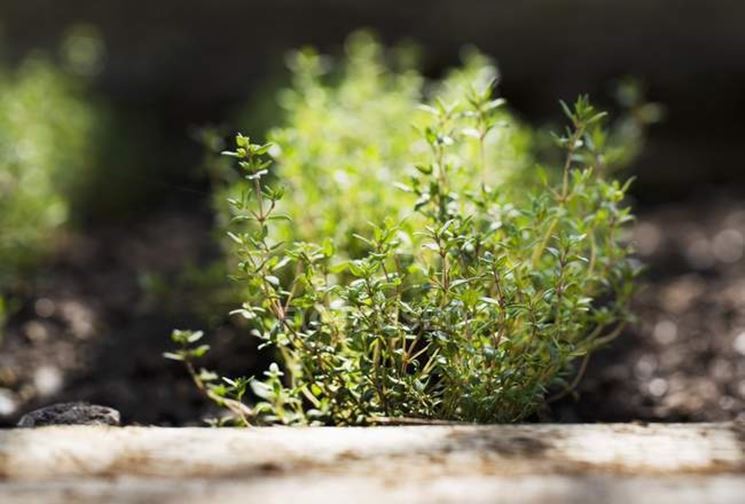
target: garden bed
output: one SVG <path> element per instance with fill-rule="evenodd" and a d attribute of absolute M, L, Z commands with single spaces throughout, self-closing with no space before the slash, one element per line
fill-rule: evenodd
<path fill-rule="evenodd" d="M 562 502 L 736 502 L 745 490 L 745 425 L 737 423 L 706 424 L 649 424 L 377 427 L 369 428 L 274 428 L 227 429 L 126 427 L 54 427 L 0 431 L 0 501 L 7 503 L 40 500 L 47 502 L 188 502 L 245 502 L 248 497 L 257 502 L 316 501 L 461 501 Z"/>
<path fill-rule="evenodd" d="M 198 249 L 207 226 L 201 220 L 162 215 L 154 217 L 144 232 L 119 229 L 74 240 L 9 327 L 0 354 L 0 425 L 10 426 L 31 409 L 51 403 L 80 400 L 109 405 L 121 410 L 124 423 L 171 425 L 197 425 L 203 416 L 215 416 L 178 365 L 165 365 L 160 353 L 167 349 L 170 328 L 190 324 L 149 299 L 145 290 L 138 288 L 136 270 L 155 271 L 169 279 L 172 272 L 197 259 L 187 254 Z M 634 235 L 643 242 L 642 258 L 648 266 L 646 281 L 635 303 L 639 322 L 613 344 L 593 357 L 579 389 L 579 400 L 572 396 L 553 404 L 547 420 L 567 422 L 625 421 L 636 419 L 655 421 L 729 421 L 745 415 L 745 367 L 737 338 L 745 324 L 743 259 L 730 264 L 696 253 L 701 237 L 713 239 L 731 227 L 745 233 L 742 220 L 745 210 L 737 200 L 718 193 L 717 197 L 697 204 L 671 205 L 642 211 Z M 255 341 L 237 335 L 227 325 L 212 339 L 214 353 L 207 366 L 219 365 L 234 376 L 251 372 L 265 364 L 255 352 Z M 52 315 L 40 310 L 47 303 L 54 307 Z M 154 260 L 163 257 L 170 259 L 165 265 Z M 153 236 L 169 236 L 170 240 L 155 240 Z M 131 359 L 120 358 L 127 351 Z"/>

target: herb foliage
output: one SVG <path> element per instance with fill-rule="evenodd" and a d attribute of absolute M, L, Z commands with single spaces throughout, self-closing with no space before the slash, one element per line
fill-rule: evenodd
<path fill-rule="evenodd" d="M 236 162 L 241 178 L 231 184 L 229 237 L 236 262 L 236 278 L 246 301 L 231 313 L 245 320 L 253 335 L 275 350 L 279 360 L 259 378 L 229 379 L 195 367 L 194 361 L 208 351 L 199 332 L 173 331 L 179 349 L 167 357 L 184 361 L 196 385 L 243 424 L 313 424 L 356 425 L 416 419 L 490 423 L 517 421 L 543 407 L 548 391 L 571 392 L 591 352 L 616 337 L 630 319 L 628 307 L 637 271 L 622 233 L 633 217 L 624 202 L 629 183 L 612 179 L 612 170 L 628 162 L 641 141 L 639 122 L 622 122 L 623 128 L 607 128 L 607 117 L 582 96 L 571 105 L 561 102 L 568 124 L 563 133 L 552 138 L 562 154 L 556 166 L 535 162 L 534 134 L 506 111 L 504 100 L 494 96 L 497 72 L 487 59 L 473 52 L 465 65 L 438 83 L 427 83 L 407 66 L 387 67 L 380 45 L 360 34 L 350 41 L 348 58 L 335 80 L 324 80 L 326 58 L 306 49 L 291 58 L 296 83 L 281 95 L 287 111 L 286 125 L 270 133 L 268 143 L 255 143 L 239 133 L 233 149 L 222 153 Z"/>

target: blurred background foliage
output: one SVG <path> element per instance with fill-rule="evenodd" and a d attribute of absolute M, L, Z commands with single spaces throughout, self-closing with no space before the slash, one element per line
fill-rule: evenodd
<path fill-rule="evenodd" d="M 283 89 L 272 99 L 279 107 L 265 138 L 275 145 L 274 152 L 278 165 L 274 172 L 290 194 L 282 203 L 280 211 L 293 217 L 293 222 L 280 225 L 280 239 L 321 242 L 330 237 L 345 257 L 359 257 L 363 243 L 352 234 L 367 234 L 371 222 L 381 222 L 387 217 L 400 221 L 408 213 L 411 196 L 396 186 L 415 173 L 415 164 L 425 164 L 429 152 L 420 132 L 429 114 L 418 105 L 423 101 L 450 103 L 467 95 L 471 86 L 482 88 L 497 80 L 497 69 L 488 58 L 473 50 L 466 55 L 462 66 L 448 72 L 442 81 L 427 80 L 418 70 L 414 46 L 385 49 L 370 32 L 357 32 L 346 39 L 343 56 L 335 59 L 309 48 L 290 53 L 287 59 L 291 73 L 290 86 Z M 484 182 L 499 185 L 519 173 L 521 177 L 532 164 L 532 132 L 509 113 L 500 108 L 495 119 L 500 124 L 485 139 L 485 157 L 490 169 Z M 229 168 L 221 167 L 220 172 L 228 183 L 224 190 L 216 190 L 215 207 L 223 225 L 229 223 L 227 197 L 237 198 L 248 189 L 246 181 Z M 476 144 L 464 143 L 459 158 L 476 164 L 480 159 Z"/>
<path fill-rule="evenodd" d="M 379 33 L 386 45 L 411 39 L 427 49 L 422 54 L 422 72 L 432 77 L 457 64 L 460 48 L 470 43 L 496 58 L 503 76 L 502 89 L 516 111 L 532 121 L 559 120 L 555 105 L 557 97 L 567 100 L 587 91 L 597 102 L 608 96 L 611 80 L 631 74 L 646 81 L 651 99 L 663 98 L 670 112 L 664 127 L 654 130 L 648 148 L 633 170 L 640 176 L 635 191 L 640 201 L 652 203 L 665 195 L 680 199 L 701 190 L 700 183 L 726 183 L 737 176 L 730 167 L 738 158 L 737 140 L 745 132 L 740 117 L 745 106 L 740 91 L 745 83 L 741 63 L 745 58 L 745 41 L 738 20 L 745 16 L 745 7 L 737 0 L 714 0 L 710 2 L 587 0 L 541 0 L 496 2 L 435 0 L 402 2 L 358 0 L 351 2 L 337 0 L 257 2 L 243 0 L 131 2 L 76 0 L 62 5 L 51 0 L 7 1 L 0 2 L 0 11 L 8 59 L 17 61 L 32 48 L 56 49 L 61 36 L 72 24 L 87 23 L 99 28 L 107 48 L 107 61 L 95 87 L 111 100 L 115 108 L 140 121 L 130 134 L 148 124 L 151 135 L 167 147 L 157 161 L 151 159 L 150 172 L 156 167 L 159 177 L 182 181 L 188 180 L 187 161 L 199 155 L 198 148 L 184 139 L 184 130 L 210 122 L 227 122 L 249 94 L 258 98 L 268 79 L 282 73 L 286 50 L 310 44 L 333 54 L 348 33 L 365 25 Z M 153 190 L 147 203 L 152 205 L 163 196 Z"/>
<path fill-rule="evenodd" d="M 93 160 L 96 108 L 85 96 L 84 82 L 53 63 L 44 55 L 30 55 L 14 68 L 0 67 L 0 229 L 2 233 L 0 244 L 0 292 L 6 292 L 17 287 L 24 274 L 32 274 L 37 261 L 49 252 L 55 239 L 54 232 L 70 221 L 74 198 L 82 182 L 91 173 Z M 74 35 L 66 46 L 76 55 Z M 85 65 L 85 61 L 72 59 L 68 60 L 76 65 Z"/>

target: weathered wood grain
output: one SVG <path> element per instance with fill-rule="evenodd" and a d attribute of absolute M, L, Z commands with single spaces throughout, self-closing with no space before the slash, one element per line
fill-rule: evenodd
<path fill-rule="evenodd" d="M 729 424 L 578 425 L 448 426 L 351 428 L 262 428 L 244 429 L 69 427 L 54 427 L 0 431 L 0 502 L 293 502 L 435 502 L 440 501 L 545 502 L 742 502 L 745 497 L 745 425 Z"/>

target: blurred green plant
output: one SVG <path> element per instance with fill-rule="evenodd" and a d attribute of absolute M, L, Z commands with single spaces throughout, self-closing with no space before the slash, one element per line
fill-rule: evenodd
<path fill-rule="evenodd" d="M 404 46 L 387 51 L 367 31 L 351 35 L 345 45 L 345 57 L 338 63 L 308 47 L 288 56 L 292 85 L 279 93 L 278 98 L 284 117 L 283 124 L 267 132 L 267 141 L 274 145 L 272 153 L 277 160 L 276 173 L 292 196 L 279 203 L 281 211 L 295 216 L 294 222 L 278 226 L 274 231 L 278 239 L 319 241 L 326 237 L 333 238 L 340 253 L 356 258 L 367 250 L 366 245 L 351 236 L 368 229 L 368 222 L 379 222 L 383 217 L 401 218 L 407 207 L 407 196 L 394 189 L 391 184 L 404 178 L 416 165 L 426 160 L 427 146 L 418 131 L 426 122 L 428 113 L 421 104 L 464 97 L 471 86 L 484 87 L 497 79 L 497 70 L 489 59 L 473 50 L 465 52 L 463 66 L 448 73 L 442 81 L 427 81 L 415 68 L 415 50 Z M 532 164 L 530 155 L 531 133 L 497 101 L 492 115 L 494 123 L 487 131 L 471 130 L 472 135 L 484 135 L 484 141 L 459 145 L 459 158 L 464 165 L 482 161 L 491 167 L 482 174 L 485 182 L 497 184 L 517 174 L 524 175 Z M 213 166 L 213 178 L 228 178 L 228 184 L 217 184 L 215 207 L 223 225 L 228 226 L 233 216 L 223 204 L 227 197 L 236 197 L 247 188 L 246 182 L 233 171 Z M 208 134 L 204 141 L 214 148 L 220 141 Z"/>
<path fill-rule="evenodd" d="M 96 110 L 84 97 L 82 82 L 41 55 L 31 55 L 15 68 L 0 66 L 0 296 L 16 289 L 26 273 L 50 250 L 54 242 L 54 232 L 67 222 L 70 214 L 70 203 L 82 175 L 86 173 L 92 160 Z"/>
<path fill-rule="evenodd" d="M 254 335 L 276 350 L 282 365 L 273 364 L 262 379 L 228 379 L 195 367 L 193 361 L 209 349 L 199 343 L 202 333 L 173 331 L 180 351 L 166 356 L 184 361 L 197 386 L 244 424 L 266 423 L 355 425 L 413 418 L 482 422 L 518 421 L 542 406 L 549 388 L 571 389 L 574 363 L 618 335 L 630 317 L 627 309 L 636 270 L 621 239 L 624 225 L 633 218 L 623 203 L 628 185 L 607 179 L 614 139 L 603 126 L 606 117 L 581 96 L 572 107 L 562 104 L 570 123 L 563 134 L 553 138 L 565 155 L 557 169 L 535 166 L 528 149 L 530 135 L 503 111 L 503 100 L 492 97 L 495 73 L 484 61 L 455 73 L 420 97 L 421 77 L 392 73 L 376 65 L 377 44 L 353 38 L 347 71 L 334 88 L 319 83 L 325 59 L 308 51 L 295 55 L 299 81 L 287 97 L 292 125 L 271 133 L 269 143 L 257 144 L 238 134 L 235 148 L 223 154 L 237 160 L 242 178 L 239 195 L 229 198 L 239 282 L 244 288 L 245 303 L 233 313 L 249 321 Z M 254 399 L 249 407 L 244 400 L 250 388 Z M 341 92 L 348 82 L 356 82 L 348 94 Z"/>

